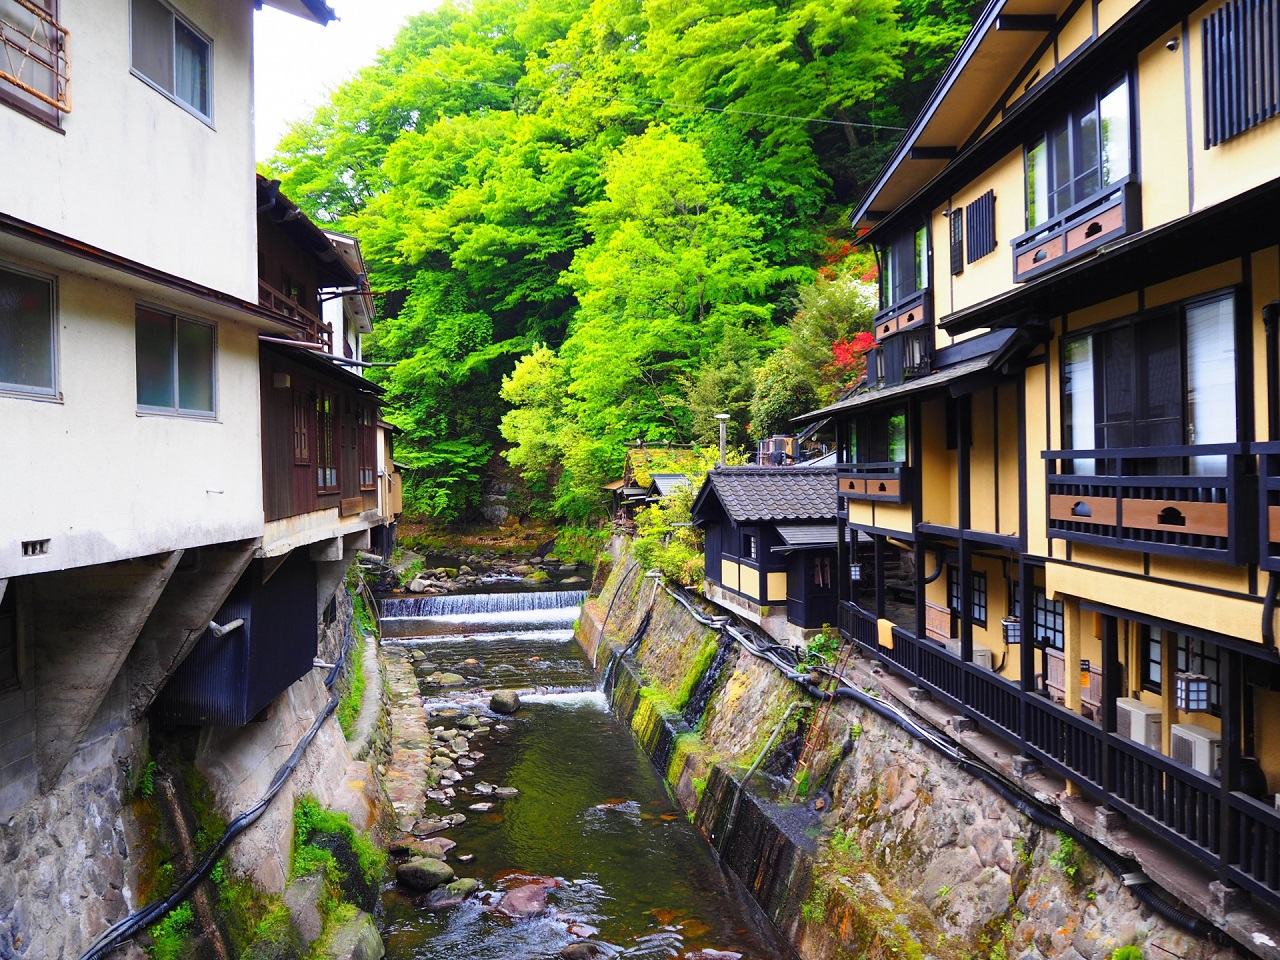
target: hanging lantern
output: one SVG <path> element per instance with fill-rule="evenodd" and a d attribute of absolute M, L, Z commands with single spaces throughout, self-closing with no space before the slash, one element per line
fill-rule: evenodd
<path fill-rule="evenodd" d="M 1188 712 L 1207 712 L 1209 708 L 1209 680 L 1207 676 L 1189 673 L 1176 673 L 1175 678 L 1175 703 L 1178 709 Z"/>
<path fill-rule="evenodd" d="M 1003 639 L 1006 644 L 1017 644 L 1021 642 L 1021 620 L 1014 617 L 1004 617 L 1002 621 Z"/>
<path fill-rule="evenodd" d="M 850 580 L 853 582 L 860 582 L 863 578 L 863 564 L 854 562 L 850 566 Z"/>

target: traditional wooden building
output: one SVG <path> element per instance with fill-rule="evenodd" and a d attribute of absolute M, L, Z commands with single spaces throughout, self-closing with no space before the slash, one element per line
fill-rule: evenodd
<path fill-rule="evenodd" d="M 852 219 L 879 257 L 881 301 L 865 389 L 807 418 L 834 417 L 839 425 L 839 519 L 873 541 L 842 562 L 840 626 L 845 636 L 1090 798 L 1201 867 L 1223 917 L 1249 899 L 1280 908 L 1280 663 L 1274 637 L 1280 570 L 1280 198 L 1280 81 L 1280 2 L 1115 0 L 992 2 Z M 850 582 L 851 564 L 864 575 L 861 590 Z"/>
<path fill-rule="evenodd" d="M 693 522 L 705 532 L 706 596 L 763 625 L 775 638 L 799 642 L 827 624 L 834 625 L 836 614 L 835 569 L 836 526 L 832 521 L 834 469 L 747 467 L 726 467 L 709 472 L 693 503 Z"/>

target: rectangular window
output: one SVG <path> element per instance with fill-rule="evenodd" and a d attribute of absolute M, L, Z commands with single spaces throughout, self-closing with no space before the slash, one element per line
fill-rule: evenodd
<path fill-rule="evenodd" d="M 959 570 L 958 566 L 948 564 L 947 573 L 947 603 L 951 612 L 958 615 L 961 609 Z"/>
<path fill-rule="evenodd" d="M 987 577 L 986 573 L 971 572 L 971 619 L 978 626 L 986 626 L 988 609 Z"/>
<path fill-rule="evenodd" d="M 913 231 L 902 235 L 892 242 L 883 253 L 884 260 L 881 281 L 881 307 L 887 308 L 910 297 L 928 285 L 928 241 L 926 228 L 922 226 Z"/>
<path fill-rule="evenodd" d="M 1026 186 L 1027 228 L 1031 229 L 1121 183 L 1130 175 L 1130 106 L 1127 79 L 1123 78 L 1110 87 L 1078 104 L 1026 148 Z"/>
<path fill-rule="evenodd" d="M 1037 644 L 1059 650 L 1063 650 L 1065 645 L 1064 618 L 1064 607 L 1062 601 L 1049 600 L 1044 587 L 1033 586 L 1031 637 Z"/>
<path fill-rule="evenodd" d="M 1209 713 L 1214 716 L 1221 716 L 1221 705 L 1222 699 L 1220 675 L 1220 652 L 1218 647 L 1202 640 L 1179 634 L 1175 638 L 1176 671 L 1180 673 L 1190 673 L 1202 675 L 1209 679 Z"/>
<path fill-rule="evenodd" d="M 950 270 L 953 276 L 962 274 L 964 270 L 964 212 L 960 210 L 954 210 L 949 214 Z"/>
<path fill-rule="evenodd" d="M 1162 692 L 1163 672 L 1163 664 L 1161 632 L 1146 625 L 1139 625 L 1139 637 L 1141 672 L 1141 685 L 1143 689 L 1158 694 Z"/>
<path fill-rule="evenodd" d="M 67 31 L 56 21 L 57 9 L 56 0 L 0 0 L 0 102 L 53 126 L 59 125 L 61 114 L 70 111 L 69 64 L 67 53 Z"/>
<path fill-rule="evenodd" d="M 295 465 L 311 465 L 311 439 L 314 410 L 303 391 L 295 388 L 292 399 L 294 460 Z"/>
<path fill-rule="evenodd" d="M 993 190 L 988 192 L 966 206 L 964 211 L 968 236 L 967 261 L 972 263 L 995 251 L 997 245 L 995 223 L 995 195 Z"/>
<path fill-rule="evenodd" d="M 864 415 L 857 421 L 854 447 L 855 463 L 904 463 L 907 458 L 907 430 L 905 409 L 900 407 L 886 412 L 882 411 Z"/>
<path fill-rule="evenodd" d="M 359 413 L 358 430 L 359 480 L 361 490 L 376 490 L 376 472 L 375 467 L 376 445 L 376 435 L 373 411 L 366 409 Z"/>
<path fill-rule="evenodd" d="M 339 457 L 337 429 L 338 412 L 336 399 L 330 394 L 322 390 L 316 394 L 316 459 L 318 492 L 323 493 L 333 493 L 340 492 L 339 472 Z"/>
<path fill-rule="evenodd" d="M 1126 447 L 1200 445 L 1236 441 L 1236 413 L 1234 296 L 1227 294 L 1123 322 L 1064 342 L 1064 443 L 1067 449 L 1104 449 Z M 1167 458 L 1152 458 L 1147 472 L 1219 476 L 1226 470 L 1224 457 L 1190 457 L 1186 464 Z M 1093 473 L 1097 465 L 1092 461 L 1075 461 L 1076 474 Z"/>
<path fill-rule="evenodd" d="M 1205 149 L 1216 146 L 1276 116 L 1280 111 L 1280 75 L 1276 72 L 1280 59 L 1280 0 L 1231 0 L 1206 17 L 1202 25 L 1204 59 Z"/>
<path fill-rule="evenodd" d="M 205 120 L 211 120 L 211 42 L 161 0 L 131 0 L 132 69 L 134 73 Z"/>
<path fill-rule="evenodd" d="M 819 589 L 830 589 L 832 585 L 832 562 L 830 557 L 814 557 L 813 562 L 813 582 L 815 587 Z"/>
<path fill-rule="evenodd" d="M 136 312 L 136 367 L 138 408 L 147 412 L 170 413 L 198 416 L 212 416 L 215 411 L 214 379 L 215 371 L 216 339 L 213 325 L 138 306 Z"/>
<path fill-rule="evenodd" d="M 743 546 L 742 556 L 746 559 L 757 559 L 757 555 L 758 549 L 756 536 L 751 534 L 744 534 L 742 542 Z"/>
<path fill-rule="evenodd" d="M 18 639 L 16 609 L 16 589 L 12 580 L 6 585 L 0 580 L 0 693 L 15 688 L 20 684 L 18 653 Z"/>
<path fill-rule="evenodd" d="M 54 280 L 0 267 L 0 390 L 45 395 L 56 395 L 55 352 Z"/>

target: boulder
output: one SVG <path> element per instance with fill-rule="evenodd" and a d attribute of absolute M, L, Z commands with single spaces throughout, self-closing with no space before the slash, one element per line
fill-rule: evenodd
<path fill-rule="evenodd" d="M 438 682 L 440 686 L 458 686 L 465 685 L 467 682 L 465 678 L 455 673 L 445 672 L 440 675 Z"/>
<path fill-rule="evenodd" d="M 593 960 L 597 958 L 609 956 L 601 946 L 588 940 L 570 944 L 562 949 L 557 956 L 569 960 Z"/>
<path fill-rule="evenodd" d="M 350 920 L 338 926 L 333 930 L 321 955 L 326 960 L 381 960 L 385 955 L 385 948 L 372 917 L 367 913 L 360 911 Z"/>
<path fill-rule="evenodd" d="M 550 576 L 546 571 L 538 570 L 524 577 L 525 582 L 538 583 L 543 583 L 550 580 Z"/>
<path fill-rule="evenodd" d="M 417 594 L 421 594 L 427 591 L 427 585 L 426 581 L 419 578 L 416 578 L 408 584 L 407 588 L 410 593 Z"/>
<path fill-rule="evenodd" d="M 515 691 L 507 690 L 499 690 L 492 695 L 490 701 L 490 709 L 497 713 L 509 715 L 515 713 L 520 708 L 520 697 Z"/>
<path fill-rule="evenodd" d="M 398 866 L 396 872 L 397 880 L 412 889 L 423 892 L 432 890 L 455 879 L 455 874 L 452 868 L 442 861 L 431 857 L 418 857 Z"/>
<path fill-rule="evenodd" d="M 509 568 L 509 572 L 511 575 L 524 577 L 532 573 L 534 568 L 528 564 L 519 564 Z"/>
<path fill-rule="evenodd" d="M 497 913 L 513 919 L 525 919 L 535 917 L 543 913 L 547 907 L 547 888 L 540 884 L 532 883 L 509 890 L 495 909 Z"/>
<path fill-rule="evenodd" d="M 325 891 L 324 881 L 317 873 L 295 879 L 285 890 L 283 897 L 292 925 L 302 940 L 304 946 L 309 948 L 322 935 L 324 922 L 320 909 L 320 903 Z"/>
<path fill-rule="evenodd" d="M 584 578 L 574 575 L 576 576 L 571 576 L 562 580 L 561 583 L 566 584 L 578 585 L 586 583 Z"/>
<path fill-rule="evenodd" d="M 389 844 L 389 852 L 393 855 L 408 855 L 444 860 L 448 852 L 456 846 L 455 842 L 447 838 L 441 837 L 433 837 L 426 839 L 419 839 L 411 837 L 406 837 Z"/>
<path fill-rule="evenodd" d="M 459 720 L 457 726 L 463 730 L 474 730 L 481 725 L 481 721 L 475 715 L 469 715 Z"/>

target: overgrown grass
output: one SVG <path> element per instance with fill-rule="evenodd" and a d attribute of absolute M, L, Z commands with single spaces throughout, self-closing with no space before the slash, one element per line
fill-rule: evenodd
<path fill-rule="evenodd" d="M 336 711 L 339 725 L 345 738 L 350 739 L 354 732 L 356 721 L 361 711 L 366 687 L 366 679 L 363 660 L 364 638 L 358 635 L 349 650 L 346 677 L 346 689 L 340 699 Z"/>
<path fill-rule="evenodd" d="M 189 902 L 184 902 L 170 912 L 158 922 L 149 927 L 148 932 L 154 941 L 147 949 L 148 955 L 154 960 L 180 960 L 186 949 L 194 922 L 193 910 Z"/>
<path fill-rule="evenodd" d="M 704 638 L 703 642 L 696 655 L 682 679 L 680 685 L 673 696 L 671 704 L 675 711 L 683 711 L 706 671 L 714 659 L 719 648 L 718 635 L 710 631 Z"/>
<path fill-rule="evenodd" d="M 610 534 L 609 527 L 570 526 L 561 528 L 557 533 L 553 554 L 563 562 L 590 565 L 595 564 L 601 551 L 607 542 Z"/>

